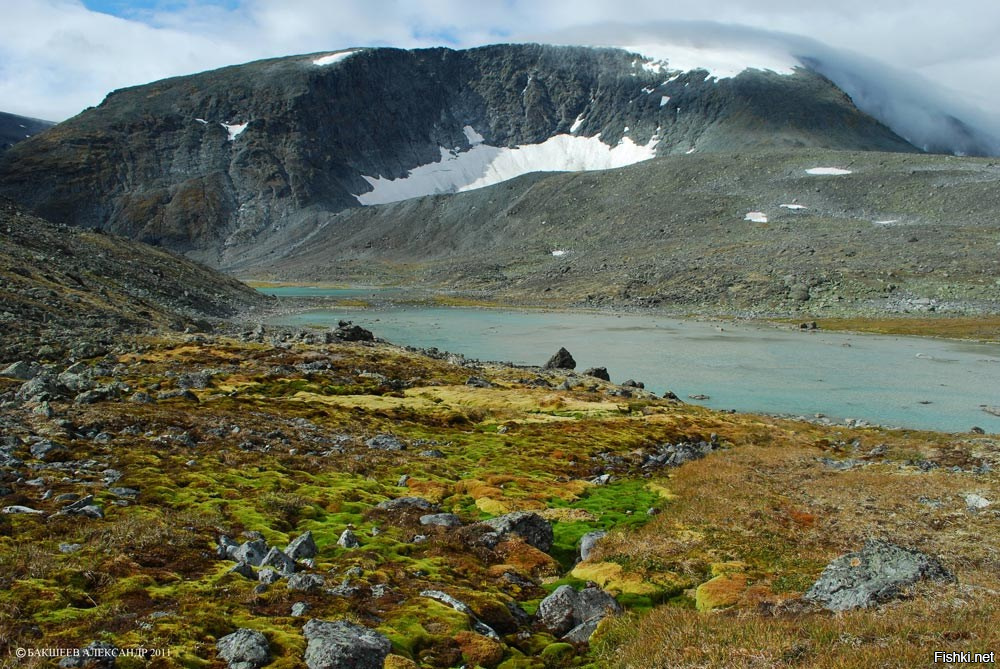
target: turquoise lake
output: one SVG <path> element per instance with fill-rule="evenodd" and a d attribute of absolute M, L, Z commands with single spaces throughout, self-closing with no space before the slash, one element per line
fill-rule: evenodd
<path fill-rule="evenodd" d="M 316 309 L 273 319 L 273 324 L 332 327 L 341 319 L 350 320 L 373 331 L 376 336 L 400 345 L 432 347 L 482 360 L 499 360 L 528 365 L 542 365 L 561 345 L 567 348 L 577 361 L 577 370 L 605 365 L 616 383 L 632 378 L 658 394 L 670 389 L 686 401 L 720 409 L 808 416 L 823 414 L 836 421 L 851 418 L 884 425 L 955 432 L 979 426 L 990 432 L 1000 432 L 1000 418 L 982 411 L 983 406 L 1000 406 L 1000 345 L 969 343 L 935 339 L 790 330 L 742 323 L 715 323 L 642 315 L 399 306 L 375 310 L 346 308 Z M 334 290 L 315 294 L 355 297 L 372 296 L 372 289 Z M 689 395 L 709 395 L 705 401 L 690 400 Z"/>

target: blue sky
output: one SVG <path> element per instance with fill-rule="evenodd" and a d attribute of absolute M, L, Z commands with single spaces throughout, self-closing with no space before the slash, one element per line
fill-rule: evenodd
<path fill-rule="evenodd" d="M 0 110 L 59 121 L 101 101 L 110 90 L 262 58 L 335 50 L 353 46 L 460 47 L 515 41 L 577 43 L 582 29 L 605 38 L 596 43 L 609 43 L 623 20 L 642 27 L 668 20 L 712 21 L 804 36 L 840 49 L 854 51 L 926 77 L 932 84 L 959 90 L 959 97 L 982 105 L 994 114 L 1000 109 L 1000 40 L 995 39 L 1000 19 L 1000 3 L 993 0 L 839 0 L 819 3 L 790 0 L 561 0 L 209 0 L 14 0 L 4 4 L 4 19 L 0 24 Z"/>
<path fill-rule="evenodd" d="M 219 6 L 230 10 L 238 8 L 240 4 L 239 0 L 210 0 L 206 2 L 194 3 L 187 0 L 84 0 L 82 5 L 93 11 L 125 18 L 141 17 L 148 14 L 152 10 L 159 12 L 174 12 L 196 4 Z"/>

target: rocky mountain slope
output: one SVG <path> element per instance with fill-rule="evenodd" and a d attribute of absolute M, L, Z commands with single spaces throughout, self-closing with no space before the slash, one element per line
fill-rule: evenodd
<path fill-rule="evenodd" d="M 268 60 L 116 91 L 101 104 L 12 149 L 0 159 L 0 191 L 54 221 L 94 227 L 186 252 L 212 263 L 224 263 L 276 233 L 297 227 L 305 218 L 412 195 L 461 188 L 531 170 L 621 165 L 659 155 L 788 147 L 897 151 L 916 150 L 887 128 L 856 109 L 849 98 L 826 79 L 803 68 L 789 75 L 751 69 L 735 77 L 716 79 L 703 70 L 680 72 L 626 50 L 505 44 L 462 51 L 373 49 Z M 422 181 L 400 194 L 391 183 L 419 168 Z"/>
<path fill-rule="evenodd" d="M 995 160 L 872 152 L 800 150 L 671 156 L 605 172 L 531 175 L 476 191 L 423 198 L 317 216 L 279 234 L 229 266 L 239 274 L 285 280 L 415 284 L 463 291 L 474 297 L 557 305 L 596 306 L 668 306 L 678 310 L 776 314 L 884 314 L 927 311 L 976 314 L 1000 312 L 1000 260 L 996 254 L 1000 239 L 1000 168 Z"/>
<path fill-rule="evenodd" d="M 157 328 L 176 329 L 208 327 L 203 319 L 230 316 L 240 311 L 264 305 L 267 300 L 256 291 L 209 268 L 169 252 L 117 236 L 53 224 L 26 213 L 7 200 L 0 200 L 0 328 L 5 333 L 0 348 L 0 361 L 16 359 L 24 354 L 52 358 L 78 350 L 87 351 L 109 345 L 126 332 Z"/>
<path fill-rule="evenodd" d="M 0 112 L 0 154 L 15 145 L 53 126 L 52 122 L 17 115 L 4 112 Z"/>

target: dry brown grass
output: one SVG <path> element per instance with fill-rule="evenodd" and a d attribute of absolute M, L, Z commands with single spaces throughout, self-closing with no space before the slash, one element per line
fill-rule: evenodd
<path fill-rule="evenodd" d="M 600 662 L 617 667 L 814 667 L 821 668 L 930 666 L 934 650 L 982 652 L 996 651 L 1000 618 L 1000 512 L 969 513 L 963 495 L 974 491 L 990 499 L 1000 498 L 1000 482 L 996 474 L 953 473 L 944 467 L 927 472 L 900 463 L 913 456 L 941 461 L 968 456 L 971 449 L 942 437 L 937 443 L 893 433 L 872 433 L 890 449 L 876 464 L 838 472 L 817 461 L 820 456 L 841 457 L 848 454 L 831 439 L 816 440 L 808 427 L 799 432 L 787 434 L 776 428 L 768 445 L 745 444 L 687 464 L 672 473 L 666 485 L 675 496 L 652 521 L 635 533 L 612 533 L 591 559 L 617 562 L 649 579 L 658 571 L 669 571 L 690 579 L 692 587 L 713 577 L 711 565 L 723 561 L 744 561 L 748 587 L 743 594 L 732 592 L 735 608 L 701 614 L 686 606 L 665 605 L 638 619 L 628 618 L 611 623 L 600 645 Z M 960 585 L 920 589 L 913 599 L 874 610 L 834 615 L 819 611 L 780 614 L 815 580 L 824 565 L 839 554 L 860 548 L 866 538 L 884 538 L 938 556 L 957 575 Z M 876 445 L 864 443 L 855 457 Z"/>

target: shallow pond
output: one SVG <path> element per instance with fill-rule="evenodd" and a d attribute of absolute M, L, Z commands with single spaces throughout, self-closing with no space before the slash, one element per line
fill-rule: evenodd
<path fill-rule="evenodd" d="M 630 378 L 645 383 L 647 389 L 660 393 L 669 389 L 688 402 L 690 395 L 709 395 L 698 404 L 720 409 L 811 416 L 821 413 L 837 421 L 848 417 L 886 425 L 947 431 L 965 431 L 975 424 L 990 432 L 1000 432 L 1000 418 L 982 411 L 982 406 L 1000 406 L 1000 345 L 967 343 L 926 338 L 797 331 L 747 324 L 713 323 L 640 315 L 401 306 L 378 310 L 318 309 L 273 319 L 274 323 L 299 326 L 334 326 L 340 319 L 351 320 L 396 344 L 436 348 L 483 360 L 505 360 L 520 364 L 541 365 L 562 345 L 568 349 L 577 361 L 577 372 L 592 366 L 606 366 L 616 383 Z M 364 289 L 349 296 L 364 295 Z"/>

